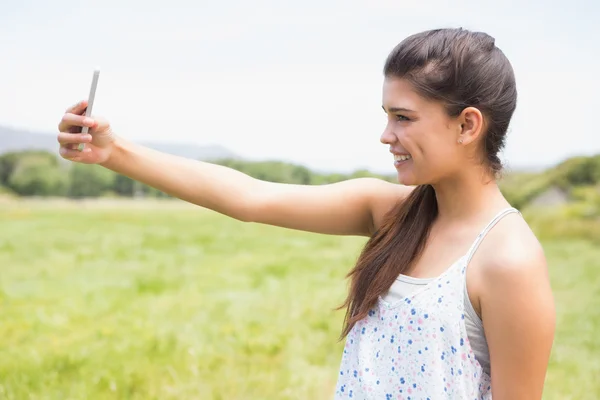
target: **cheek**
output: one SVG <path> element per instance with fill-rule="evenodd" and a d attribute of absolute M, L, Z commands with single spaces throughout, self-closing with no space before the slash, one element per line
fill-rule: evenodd
<path fill-rule="evenodd" d="M 417 129 L 412 126 L 406 126 L 402 127 L 397 127 L 394 131 L 400 143 L 404 150 L 408 151 L 411 155 L 416 156 L 422 156 L 424 150 L 428 147 L 427 144 L 428 140 L 421 130 Z"/>
<path fill-rule="evenodd" d="M 427 171 L 427 174 L 431 174 L 433 176 L 441 176 L 460 168 L 461 160 L 456 148 L 451 144 L 437 142 L 439 143 L 434 143 L 426 154 L 423 168 Z"/>
<path fill-rule="evenodd" d="M 420 160 L 427 160 L 439 156 L 439 143 L 436 141 L 434 136 L 429 134 L 426 130 L 407 130 L 404 135 L 404 139 L 403 144 L 413 157 Z"/>
<path fill-rule="evenodd" d="M 444 170 L 452 167 L 459 163 L 460 157 L 456 144 L 449 140 L 450 134 L 442 132 L 447 135 L 434 134 L 424 131 L 419 132 L 413 132 L 406 136 L 406 146 L 413 156 L 417 167 L 420 169 L 435 170 Z"/>

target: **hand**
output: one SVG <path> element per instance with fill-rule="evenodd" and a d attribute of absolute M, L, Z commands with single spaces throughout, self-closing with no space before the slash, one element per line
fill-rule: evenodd
<path fill-rule="evenodd" d="M 57 138 L 60 145 L 59 154 L 64 158 L 71 161 L 88 164 L 101 164 L 108 160 L 113 150 L 114 146 L 115 137 L 107 121 L 101 118 L 90 118 L 83 115 L 87 106 L 87 101 L 85 100 L 67 109 L 58 126 L 59 133 Z M 88 134 L 80 133 L 83 126 L 90 128 Z M 86 144 L 84 150 L 79 152 L 78 147 L 80 143 Z"/>

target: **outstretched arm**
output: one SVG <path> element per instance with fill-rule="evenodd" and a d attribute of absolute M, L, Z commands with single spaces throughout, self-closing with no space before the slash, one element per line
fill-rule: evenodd
<path fill-rule="evenodd" d="M 236 219 L 319 233 L 345 235 L 370 235 L 376 228 L 386 212 L 397 203 L 407 196 L 411 188 L 373 178 L 363 178 L 325 185 L 298 185 L 273 183 L 256 179 L 231 168 L 163 153 L 125 140 L 114 135 L 107 121 L 100 118 L 87 118 L 82 115 L 88 103 L 82 101 L 67 110 L 59 124 L 58 140 L 61 145 L 60 153 L 63 158 L 76 162 L 100 165 L 188 202 L 207 208 Z M 77 133 L 83 125 L 90 128 L 90 134 Z M 81 151 L 76 150 L 79 143 L 85 143 L 85 149 Z"/>
<path fill-rule="evenodd" d="M 117 138 L 112 156 L 102 165 L 112 170 L 149 185 L 176 197 L 242 221 L 262 223 L 288 228 L 328 234 L 349 235 L 370 235 L 377 220 L 386 209 L 401 199 L 409 192 L 409 188 L 374 178 L 359 178 L 326 185 L 302 185 L 275 183 L 259 180 L 233 169 L 215 164 L 183 158 L 163 153 Z"/>

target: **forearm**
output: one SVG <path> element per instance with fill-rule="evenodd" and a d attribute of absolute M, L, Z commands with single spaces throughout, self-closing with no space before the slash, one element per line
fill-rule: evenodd
<path fill-rule="evenodd" d="M 249 220 L 252 210 L 252 203 L 251 194 L 256 193 L 264 182 L 253 178 L 234 169 L 206 162 L 198 161 L 156 151 L 118 138 L 111 156 L 102 166 L 123 175 L 148 185 L 180 199 L 215 211 L 239 220 L 245 221 Z"/>

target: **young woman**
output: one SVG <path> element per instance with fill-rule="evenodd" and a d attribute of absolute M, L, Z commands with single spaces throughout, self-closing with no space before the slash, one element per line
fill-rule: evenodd
<path fill-rule="evenodd" d="M 369 240 L 350 274 L 351 287 L 344 305 L 347 309 L 342 338 L 346 338 L 335 397 L 359 399 L 540 399 L 553 340 L 555 319 L 553 299 L 543 249 L 519 212 L 507 203 L 495 180 L 502 167 L 498 154 L 504 145 L 507 129 L 516 106 L 517 94 L 512 66 L 490 35 L 459 29 L 442 29 L 418 33 L 403 40 L 391 53 L 385 62 L 382 104 L 388 122 L 380 141 L 389 146 L 400 185 L 366 177 L 317 187 L 263 182 L 226 167 L 176 157 L 136 145 L 116 136 L 104 119 L 83 117 L 86 101 L 69 108 L 59 124 L 60 155 L 75 162 L 96 163 L 184 200 L 242 221 L 247 221 L 328 234 L 368 236 Z M 91 128 L 91 134 L 76 134 L 82 125 Z M 84 152 L 76 150 L 78 143 L 86 143 Z"/>

